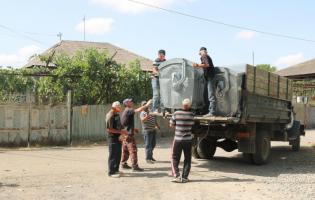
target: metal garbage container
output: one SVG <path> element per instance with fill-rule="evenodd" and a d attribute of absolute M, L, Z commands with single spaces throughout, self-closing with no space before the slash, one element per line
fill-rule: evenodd
<path fill-rule="evenodd" d="M 180 109 L 182 108 L 181 104 L 184 99 L 189 98 L 192 102 L 192 109 L 195 110 L 205 108 L 206 110 L 209 104 L 207 96 L 207 90 L 205 90 L 205 80 L 203 76 L 203 69 L 193 67 L 193 62 L 190 61 L 183 58 L 175 58 L 163 62 L 158 68 L 160 87 L 160 94 L 165 107 L 171 109 Z M 216 115 L 221 116 L 240 116 L 241 114 L 242 98 L 241 100 L 242 94 L 243 80 L 245 73 L 246 64 L 234 64 L 236 65 L 231 65 L 219 67 L 215 67 L 216 77 L 215 75 L 216 83 Z"/>

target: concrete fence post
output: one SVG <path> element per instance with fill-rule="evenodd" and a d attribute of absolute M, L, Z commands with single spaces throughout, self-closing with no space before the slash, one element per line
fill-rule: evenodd
<path fill-rule="evenodd" d="M 67 145 L 71 145 L 71 90 L 68 90 L 67 99 Z"/>

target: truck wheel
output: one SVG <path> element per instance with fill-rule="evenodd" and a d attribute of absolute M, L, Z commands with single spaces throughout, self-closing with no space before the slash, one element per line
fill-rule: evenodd
<path fill-rule="evenodd" d="M 292 147 L 293 151 L 299 151 L 300 149 L 300 131 L 298 131 L 298 135 L 296 140 L 293 141 Z"/>
<path fill-rule="evenodd" d="M 243 162 L 247 164 L 253 164 L 254 163 L 252 155 L 252 153 L 243 153 Z"/>
<path fill-rule="evenodd" d="M 197 147 L 192 147 L 192 155 L 193 157 L 198 159 L 199 158 L 201 157 L 199 156 L 197 151 Z"/>
<path fill-rule="evenodd" d="M 214 155 L 216 151 L 216 147 L 217 147 L 214 142 L 210 142 L 209 140 L 203 138 L 199 144 L 198 149 L 197 147 L 197 152 L 200 157 L 201 158 L 205 159 L 209 159 L 213 158 Z"/>
<path fill-rule="evenodd" d="M 270 143 L 270 137 L 268 132 L 266 131 L 262 130 L 257 132 L 255 142 L 255 153 L 252 154 L 253 160 L 256 165 L 262 165 L 267 164 L 267 163 L 269 159 L 271 146 Z"/>

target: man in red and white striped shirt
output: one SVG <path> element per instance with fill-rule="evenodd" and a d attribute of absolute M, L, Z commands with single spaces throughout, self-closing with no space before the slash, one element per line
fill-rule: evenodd
<path fill-rule="evenodd" d="M 175 135 L 172 148 L 172 158 L 171 162 L 172 166 L 172 173 L 175 178 L 170 181 L 175 182 L 188 182 L 188 176 L 190 171 L 191 165 L 191 153 L 192 143 L 191 130 L 194 123 L 194 116 L 190 109 L 191 107 L 191 102 L 189 99 L 185 99 L 182 103 L 183 110 L 176 111 L 173 115 L 170 121 L 170 127 L 175 128 Z M 185 156 L 183 172 L 181 178 L 178 167 L 182 151 L 184 151 L 184 156 Z"/>

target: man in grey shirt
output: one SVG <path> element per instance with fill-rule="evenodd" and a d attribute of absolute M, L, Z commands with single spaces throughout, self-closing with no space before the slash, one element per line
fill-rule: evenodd
<path fill-rule="evenodd" d="M 156 143 L 156 139 L 155 126 L 160 130 L 160 127 L 157 122 L 154 115 L 150 115 L 149 113 L 149 109 L 147 107 L 146 110 L 142 111 L 140 115 L 140 118 L 142 123 L 143 137 L 144 135 L 145 144 L 146 162 L 150 164 L 153 164 L 153 161 L 157 161 L 153 158 L 153 151 L 155 147 Z M 141 106 L 143 106 L 147 104 L 147 101 L 142 101 L 141 104 Z"/>

